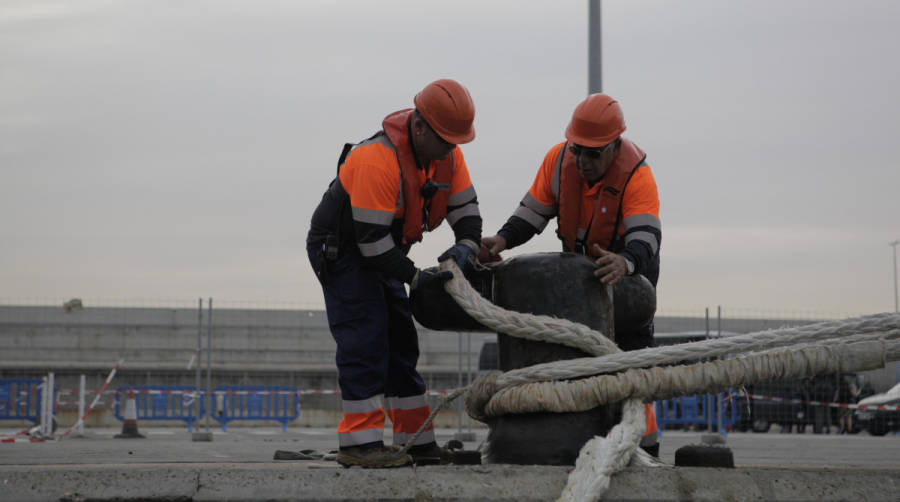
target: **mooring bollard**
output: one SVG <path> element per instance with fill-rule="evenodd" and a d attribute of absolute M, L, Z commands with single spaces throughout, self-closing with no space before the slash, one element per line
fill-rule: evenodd
<path fill-rule="evenodd" d="M 655 291 L 648 281 L 640 276 L 627 277 L 613 289 L 601 283 L 592 274 L 595 266 L 586 256 L 569 253 L 540 253 L 520 256 L 491 264 L 467 277 L 474 289 L 491 302 L 508 310 L 559 317 L 583 324 L 614 340 L 616 329 L 626 333 L 647 325 L 655 312 Z M 494 417 L 486 420 L 490 430 L 486 444 L 486 462 L 493 463 L 561 465 L 573 465 L 583 444 L 594 436 L 605 435 L 621 416 L 621 405 L 596 407 L 584 412 L 560 413 L 530 413 Z M 431 329 L 454 331 L 490 331 L 463 311 L 444 290 L 434 288 L 413 291 L 411 299 L 414 316 L 423 325 Z M 504 372 L 541 363 L 592 356 L 574 348 L 545 342 L 527 340 L 498 333 L 499 367 Z"/>

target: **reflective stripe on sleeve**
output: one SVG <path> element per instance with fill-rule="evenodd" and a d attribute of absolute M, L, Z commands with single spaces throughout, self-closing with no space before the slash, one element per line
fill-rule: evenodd
<path fill-rule="evenodd" d="M 464 204 L 473 200 L 476 198 L 476 193 L 474 187 L 470 185 L 469 187 L 456 194 L 451 194 L 448 199 L 448 206 L 458 206 Z"/>
<path fill-rule="evenodd" d="M 514 212 L 513 216 L 519 217 L 527 222 L 539 232 L 543 231 L 550 219 L 539 214 L 530 208 L 522 205 L 519 205 Z"/>
<path fill-rule="evenodd" d="M 364 257 L 372 257 L 380 255 L 395 247 L 392 235 L 388 234 L 382 238 L 374 242 L 368 243 L 357 243 L 361 253 Z"/>
<path fill-rule="evenodd" d="M 630 242 L 634 240 L 639 240 L 647 243 L 651 248 L 653 254 L 656 254 L 659 246 L 658 241 L 655 235 L 649 232 L 643 231 L 637 231 L 635 232 L 627 233 L 625 236 L 625 241 L 626 245 Z"/>
<path fill-rule="evenodd" d="M 532 196 L 530 193 L 526 193 L 521 202 L 521 204 L 546 218 L 553 218 L 558 212 L 558 207 L 554 206 L 548 206 L 543 204 Z"/>
<path fill-rule="evenodd" d="M 353 220 L 359 222 L 379 225 L 390 226 L 394 217 L 394 212 L 380 211 L 380 210 L 352 207 L 352 214 Z"/>
<path fill-rule="evenodd" d="M 623 224 L 626 231 L 632 228 L 640 226 L 650 226 L 661 230 L 661 223 L 658 217 L 647 213 L 642 214 L 635 214 L 624 219 Z"/>
<path fill-rule="evenodd" d="M 480 216 L 480 212 L 477 204 L 471 203 L 463 206 L 446 214 L 446 220 L 451 226 L 464 217 L 471 216 Z"/>

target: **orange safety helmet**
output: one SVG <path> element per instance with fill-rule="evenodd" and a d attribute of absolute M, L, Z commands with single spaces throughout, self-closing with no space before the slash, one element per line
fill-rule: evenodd
<path fill-rule="evenodd" d="M 470 142 L 475 138 L 475 132 L 473 126 L 475 111 L 472 99 L 468 91 L 462 84 L 450 79 L 440 79 L 429 84 L 415 96 L 414 101 L 415 106 L 432 129 L 442 138 L 446 141 L 453 144 L 462 144 Z"/>
<path fill-rule="evenodd" d="M 566 139 L 576 144 L 587 147 L 599 147 L 607 145 L 618 138 L 626 129 L 623 113 L 617 101 L 602 92 L 590 95 L 578 105 L 574 111 L 570 122 L 565 132 Z"/>

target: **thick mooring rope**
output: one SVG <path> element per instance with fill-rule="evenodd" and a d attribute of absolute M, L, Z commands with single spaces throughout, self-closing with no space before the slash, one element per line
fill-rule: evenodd
<path fill-rule="evenodd" d="M 445 284 L 445 289 L 470 316 L 493 331 L 523 338 L 575 347 L 596 357 L 541 364 L 504 373 L 490 372 L 480 377 L 468 387 L 455 390 L 435 410 L 423 426 L 424 431 L 439 410 L 467 390 L 466 404 L 469 415 L 478 420 L 509 413 L 586 411 L 602 404 L 623 401 L 622 422 L 613 427 L 606 437 L 596 437 L 584 445 L 559 501 L 598 501 L 609 485 L 610 477 L 633 461 L 649 466 L 655 463 L 637 449 L 645 430 L 643 401 L 709 392 L 760 381 L 812 376 L 843 371 L 856 371 L 884 367 L 884 361 L 900 358 L 900 314 L 882 314 L 710 340 L 657 349 L 644 349 L 625 353 L 601 333 L 572 321 L 509 311 L 491 304 L 472 288 L 451 259 L 440 264 L 441 270 L 451 271 L 455 277 Z M 662 367 L 657 365 L 745 353 L 750 351 L 760 352 L 698 364 Z M 573 381 L 557 381 L 591 375 L 597 375 Z M 406 444 L 411 445 L 420 432 Z"/>
<path fill-rule="evenodd" d="M 878 314 L 871 316 L 816 324 L 793 328 L 766 331 L 655 348 L 647 348 L 633 351 L 610 354 L 602 357 L 580 358 L 566 360 L 566 364 L 546 363 L 506 372 L 498 380 L 497 385 L 501 388 L 537 381 L 559 380 L 603 373 L 609 373 L 639 367 L 648 367 L 756 351 L 805 343 L 829 340 L 845 340 L 850 336 L 865 336 L 871 339 L 890 339 L 900 337 L 900 331 L 896 314 Z"/>
<path fill-rule="evenodd" d="M 557 343 L 577 348 L 592 355 L 599 356 L 622 352 L 616 345 L 602 334 L 583 325 L 566 320 L 508 311 L 492 304 L 479 295 L 464 278 L 461 271 L 451 259 L 441 263 L 440 269 L 452 271 L 454 278 L 445 284 L 445 289 L 464 310 L 483 325 L 496 332 L 534 340 Z M 576 467 L 570 474 L 559 500 L 565 502 L 598 501 L 608 487 L 611 475 L 627 466 L 633 457 L 646 428 L 643 403 L 641 399 L 629 399 L 623 405 L 621 422 L 613 427 L 605 437 L 595 437 L 583 446 L 576 461 Z M 481 410 L 475 407 L 485 402 L 493 401 L 494 389 L 490 388 L 499 375 L 484 378 L 479 386 L 473 384 L 466 401 L 468 413 L 474 418 L 481 416 Z M 611 296 L 612 290 L 608 287 L 607 292 Z M 472 392 L 478 388 L 482 392 Z"/>
<path fill-rule="evenodd" d="M 857 371 L 884 367 L 886 353 L 900 356 L 900 339 L 889 342 L 873 340 L 847 344 L 814 345 L 794 350 L 783 350 L 753 354 L 731 359 L 710 361 L 689 367 L 677 366 L 631 369 L 624 372 L 575 380 L 529 383 L 501 390 L 488 401 L 483 414 L 488 417 L 516 413 L 586 411 L 600 405 L 636 398 L 648 401 L 676 396 L 725 391 L 729 387 L 736 387 L 761 381 L 788 379 L 841 372 Z"/>

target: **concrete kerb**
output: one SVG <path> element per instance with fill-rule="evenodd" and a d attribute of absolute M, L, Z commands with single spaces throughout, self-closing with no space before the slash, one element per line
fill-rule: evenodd
<path fill-rule="evenodd" d="M 0 466 L 0 483 L 5 501 L 74 500 L 118 501 L 137 500 L 247 501 L 264 500 L 279 501 L 302 500 L 337 501 L 389 500 L 494 501 L 534 501 L 555 500 L 563 489 L 570 468 L 553 466 L 482 465 L 478 466 L 437 466 L 380 470 L 334 468 L 332 463 L 309 462 L 277 464 L 169 464 Z M 650 468 L 631 467 L 614 476 L 603 500 L 614 501 L 710 501 L 729 500 L 738 502 L 768 500 L 815 501 L 849 500 L 894 501 L 900 491 L 900 469 L 802 469 L 746 468 L 729 469 L 672 467 Z"/>

